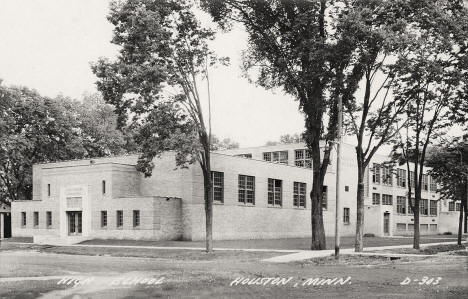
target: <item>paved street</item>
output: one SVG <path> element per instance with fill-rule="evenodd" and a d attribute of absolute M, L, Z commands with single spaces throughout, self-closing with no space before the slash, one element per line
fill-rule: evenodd
<path fill-rule="evenodd" d="M 374 262 L 364 265 L 298 263 L 276 264 L 261 262 L 264 257 L 271 257 L 271 253 L 240 253 L 234 259 L 216 255 L 210 257 L 200 251 L 201 259 L 153 258 L 142 258 L 74 255 L 41 253 L 30 250 L 0 251 L 0 297 L 5 298 L 103 298 L 185 297 L 282 298 L 364 297 L 379 296 L 387 297 L 444 298 L 462 298 L 468 296 L 468 266 L 466 258 L 457 257 L 419 258 Z M 285 285 L 242 285 L 239 281 L 248 278 L 270 278 L 291 278 Z M 308 279 L 323 278 L 346 278 L 351 277 L 344 285 L 316 285 Z M 83 285 L 74 286 L 70 279 L 81 279 Z M 433 280 L 429 285 L 419 285 L 424 278 Z M 153 279 L 152 284 L 142 283 L 141 278 Z M 406 286 L 401 284 L 407 278 L 411 280 Z M 134 281 L 123 281 L 122 278 L 132 278 Z"/>

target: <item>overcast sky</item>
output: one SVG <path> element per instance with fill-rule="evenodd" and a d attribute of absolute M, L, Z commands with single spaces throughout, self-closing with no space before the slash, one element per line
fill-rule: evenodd
<path fill-rule="evenodd" d="M 21 85 L 36 89 L 43 95 L 54 97 L 61 93 L 65 96 L 80 99 L 83 93 L 96 91 L 94 83 L 96 79 L 90 69 L 89 63 L 101 56 L 114 57 L 118 49 L 109 42 L 112 36 L 112 26 L 107 20 L 108 0 L 0 0 L 0 78 L 8 85 Z M 237 141 L 243 146 L 263 145 L 267 140 L 278 140 L 281 134 L 303 132 L 303 116 L 298 111 L 298 103 L 279 90 L 274 93 L 248 83 L 246 79 L 241 77 L 240 67 L 240 51 L 245 48 L 246 35 L 240 29 L 228 34 L 220 35 L 213 46 L 218 55 L 231 57 L 231 67 L 211 70 L 211 81 L 213 132 L 220 137 L 229 137 Z"/>

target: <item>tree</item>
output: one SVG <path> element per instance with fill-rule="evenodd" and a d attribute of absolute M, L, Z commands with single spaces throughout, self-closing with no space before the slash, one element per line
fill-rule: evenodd
<path fill-rule="evenodd" d="M 452 141 L 432 149 L 427 158 L 427 166 L 432 168 L 430 172 L 432 178 L 438 182 L 437 192 L 441 195 L 441 199 L 456 201 L 460 201 L 461 207 L 460 212 L 457 243 L 461 245 L 463 230 L 463 221 L 464 217 L 466 226 L 466 216 L 468 192 L 468 151 L 467 147 L 464 143 L 460 143 L 456 141 Z M 465 211 L 465 217 L 462 216 Z"/>
<path fill-rule="evenodd" d="M 206 226 L 206 251 L 212 251 L 212 208 L 210 152 L 211 127 L 210 118 L 206 123 L 199 88 L 200 79 L 205 79 L 209 89 L 208 67 L 218 63 L 226 63 L 226 59 L 216 57 L 208 47 L 208 41 L 214 39 L 214 32 L 201 26 L 193 12 L 193 1 L 160 0 L 130 0 L 112 2 L 108 19 L 114 26 L 114 36 L 111 42 L 121 47 L 118 58 L 113 62 L 106 59 L 101 59 L 91 67 L 98 78 L 97 85 L 107 103 L 114 105 L 119 116 L 119 126 L 123 127 L 130 121 L 139 128 L 136 139 L 142 151 L 136 168 L 147 176 L 152 175 L 153 159 L 168 150 L 176 150 L 176 164 L 182 168 L 197 161 L 203 171 Z"/>
<path fill-rule="evenodd" d="M 234 141 L 229 138 L 225 138 L 221 140 L 216 136 L 215 135 L 211 135 L 211 143 L 210 141 L 212 151 L 220 150 L 235 149 L 239 148 L 239 143 Z"/>
<path fill-rule="evenodd" d="M 281 135 L 279 141 L 267 141 L 265 145 L 268 146 L 270 146 L 280 144 L 285 144 L 300 143 L 304 142 L 304 140 L 302 134 L 294 133 L 296 134 L 289 134 Z"/>
<path fill-rule="evenodd" d="M 400 57 L 395 70 L 395 97 L 409 100 L 405 107 L 407 120 L 399 141 L 395 146 L 395 156 L 401 163 L 406 164 L 408 175 L 408 200 L 414 215 L 414 233 L 413 248 L 419 249 L 420 234 L 419 227 L 420 204 L 423 175 L 423 169 L 426 159 L 428 147 L 454 123 L 454 115 L 467 114 L 459 111 L 463 108 L 459 103 L 467 103 L 467 72 L 466 55 L 468 35 L 467 18 L 467 10 L 461 1 L 425 1 L 416 15 L 416 21 L 412 23 L 414 35 L 409 54 L 405 57 Z M 411 185 L 410 174 L 414 179 L 414 186 Z M 409 166 L 413 162 L 413 169 Z"/>
<path fill-rule="evenodd" d="M 356 149 L 357 169 L 357 204 L 355 244 L 355 251 L 359 252 L 363 250 L 364 218 L 364 174 L 375 154 L 382 145 L 389 144 L 398 132 L 397 123 L 404 111 L 406 99 L 392 97 L 391 92 L 393 77 L 393 67 L 397 53 L 404 53 L 408 45 L 406 33 L 410 14 L 407 6 L 399 1 L 354 1 L 354 7 L 341 20 L 337 30 L 354 41 L 353 57 L 343 81 L 343 100 L 347 117 L 347 124 L 348 132 L 356 137 L 357 141 Z M 362 85 L 363 93 L 359 97 L 357 96 L 360 85 Z M 379 75 L 384 78 L 378 80 Z"/>
<path fill-rule="evenodd" d="M 335 34 L 335 29 L 339 18 L 352 4 L 347 1 L 322 1 L 283 0 L 261 1 L 253 0 L 237 1 L 203 0 L 203 7 L 223 29 L 228 30 L 234 22 L 242 24 L 248 35 L 248 47 L 243 54 L 243 68 L 247 74 L 250 70 L 257 75 L 255 83 L 267 89 L 281 88 L 299 102 L 299 107 L 305 117 L 305 127 L 304 140 L 311 153 L 313 174 L 310 197 L 312 202 L 311 215 L 312 234 L 311 239 L 311 249 L 326 249 L 322 209 L 322 191 L 324 179 L 330 160 L 330 155 L 336 135 L 337 123 L 337 103 L 344 70 L 349 62 L 351 45 L 346 37 Z"/>
<path fill-rule="evenodd" d="M 41 96 L 34 90 L 18 87 L 8 87 L 0 85 L 0 148 L 0 197 L 3 202 L 8 202 L 12 200 L 25 200 L 32 199 L 32 165 L 36 163 L 52 162 L 71 159 L 104 156 L 121 152 L 120 145 L 121 136 L 114 126 L 116 115 L 112 115 L 108 110 L 105 115 L 98 113 L 76 101 L 61 97 L 54 99 Z M 96 129 L 103 126 L 103 131 L 96 135 Z"/>

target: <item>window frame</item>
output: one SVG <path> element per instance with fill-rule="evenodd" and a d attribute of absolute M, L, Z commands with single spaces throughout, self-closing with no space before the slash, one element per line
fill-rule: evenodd
<path fill-rule="evenodd" d="M 348 225 L 350 224 L 350 208 L 346 207 L 344 207 L 343 210 L 343 224 Z"/>
<path fill-rule="evenodd" d="M 283 189 L 283 181 L 279 179 L 268 178 L 268 183 L 267 202 L 268 206 L 273 207 L 282 207 L 282 203 L 283 195 L 282 197 Z M 272 200 L 270 201 L 270 196 Z M 276 189 L 279 188 L 279 191 Z"/>
<path fill-rule="evenodd" d="M 238 176 L 238 203 L 241 203 L 245 205 L 255 205 L 255 176 L 252 176 L 240 174 Z M 252 202 L 247 201 L 250 193 L 252 196 Z M 248 187 L 250 183 L 251 187 Z"/>
<path fill-rule="evenodd" d="M 133 210 L 133 228 L 139 228 L 141 224 L 141 215 L 140 210 Z"/>
<path fill-rule="evenodd" d="M 220 204 L 224 203 L 224 172 L 215 171 L 211 171 L 211 193 L 213 201 L 213 203 L 217 203 Z M 219 194 L 221 195 L 220 198 L 217 198 Z M 220 184 L 214 184 L 218 182 L 220 182 Z M 215 181 L 215 177 L 216 179 L 219 181 Z M 215 176 L 220 176 L 218 177 Z"/>
<path fill-rule="evenodd" d="M 391 206 L 393 205 L 393 195 L 389 194 L 382 194 L 382 198 L 381 196 L 382 201 L 382 205 L 386 205 Z M 389 198 L 389 202 L 387 201 Z"/>
<path fill-rule="evenodd" d="M 328 208 L 328 187 L 327 185 L 323 185 L 322 188 L 322 210 L 327 210 Z"/>
<path fill-rule="evenodd" d="M 405 196 L 397 196 L 397 214 L 406 215 L 407 200 Z M 403 203 L 400 202 L 403 201 Z"/>
<path fill-rule="evenodd" d="M 372 193 L 372 205 L 380 205 L 381 203 L 381 194 L 379 193 Z M 376 196 L 374 195 L 378 195 L 378 200 L 376 200 Z"/>
<path fill-rule="evenodd" d="M 46 226 L 48 229 L 52 228 L 53 223 L 52 220 L 52 211 L 46 211 Z"/>
<path fill-rule="evenodd" d="M 293 206 L 297 208 L 306 208 L 306 201 L 307 195 L 306 197 L 307 191 L 307 184 L 302 182 L 298 182 L 294 181 L 293 184 Z"/>
<path fill-rule="evenodd" d="M 407 170 L 405 169 L 397 168 L 397 174 L 396 178 L 397 182 L 397 187 L 406 188 L 407 186 Z"/>
<path fill-rule="evenodd" d="M 372 183 L 376 184 L 380 184 L 381 182 L 381 165 L 378 163 L 373 163 L 372 170 Z"/>
<path fill-rule="evenodd" d="M 39 213 L 38 211 L 34 211 L 33 214 L 33 226 L 34 228 L 38 228 L 39 226 Z"/>
<path fill-rule="evenodd" d="M 432 216 L 437 216 L 438 214 L 438 207 L 437 202 L 439 201 L 435 200 L 430 200 L 429 203 L 429 215 Z"/>
<path fill-rule="evenodd" d="M 116 210 L 116 228 L 118 229 L 122 229 L 123 227 L 123 210 Z"/>
<path fill-rule="evenodd" d="M 27 225 L 27 215 L 25 211 L 22 211 L 21 214 L 21 227 L 26 227 Z"/>
<path fill-rule="evenodd" d="M 101 219 L 100 223 L 100 227 L 103 229 L 108 227 L 108 215 L 107 210 L 101 210 L 101 212 L 100 217 L 101 215 L 100 221 Z"/>

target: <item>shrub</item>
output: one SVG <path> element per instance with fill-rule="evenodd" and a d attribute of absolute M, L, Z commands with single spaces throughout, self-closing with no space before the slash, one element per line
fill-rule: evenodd
<path fill-rule="evenodd" d="M 375 237 L 375 234 L 371 233 L 367 233 L 362 236 L 366 237 Z"/>
<path fill-rule="evenodd" d="M 443 235 L 452 235 L 452 232 L 444 232 Z"/>

